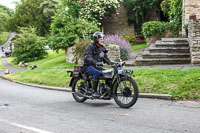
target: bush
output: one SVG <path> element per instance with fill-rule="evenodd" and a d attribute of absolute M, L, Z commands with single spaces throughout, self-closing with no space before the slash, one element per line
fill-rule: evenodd
<path fill-rule="evenodd" d="M 168 22 L 154 21 L 150 21 L 152 22 L 147 22 L 143 24 L 142 28 L 142 32 L 145 38 L 148 37 L 152 36 L 163 35 L 163 34 L 165 30 L 169 30 L 171 32 L 176 36 L 178 36 L 180 29 L 180 27 L 178 23 Z"/>
<path fill-rule="evenodd" d="M 154 21 L 150 21 L 152 22 L 147 22 L 143 24 L 142 28 L 142 32 L 145 37 L 145 38 L 151 36 L 162 35 L 164 32 L 166 28 L 166 22 Z"/>
<path fill-rule="evenodd" d="M 30 27 L 31 28 L 27 28 L 22 27 L 20 30 L 21 34 L 19 34 L 17 39 L 12 42 L 12 43 L 15 47 L 14 51 L 12 55 L 12 56 L 16 57 L 16 63 L 19 63 L 21 61 L 29 62 L 41 59 L 47 54 L 45 50 L 44 49 L 45 44 L 46 46 L 47 41 L 44 37 L 40 37 L 36 35 L 36 33 L 35 29 Z"/>
<path fill-rule="evenodd" d="M 123 60 L 127 60 L 130 52 L 131 52 L 131 48 L 129 42 L 124 39 L 123 40 L 120 36 L 116 35 L 106 35 L 104 41 L 105 44 L 115 44 L 120 46 L 120 51 L 121 57 L 119 57 Z"/>
<path fill-rule="evenodd" d="M 74 59 L 76 62 L 77 64 L 78 62 L 76 61 L 80 60 L 78 59 L 84 60 L 84 53 L 85 49 L 88 45 L 92 43 L 90 40 L 86 39 L 87 40 L 81 40 L 76 44 L 75 45 L 75 49 L 73 53 L 74 55 Z"/>
<path fill-rule="evenodd" d="M 126 36 L 124 34 L 122 38 L 129 42 L 130 44 L 134 42 L 132 41 L 137 37 L 133 35 L 131 36 Z"/>
<path fill-rule="evenodd" d="M 49 38 L 49 45 L 53 50 L 66 49 L 66 47 L 70 47 L 76 44 L 79 40 L 84 39 L 91 39 L 94 32 L 99 31 L 99 28 L 98 28 L 90 23 L 86 22 L 86 21 L 74 18 L 67 14 L 63 13 L 63 14 L 56 16 L 54 21 L 52 25 L 51 26 L 52 30 L 51 35 Z"/>

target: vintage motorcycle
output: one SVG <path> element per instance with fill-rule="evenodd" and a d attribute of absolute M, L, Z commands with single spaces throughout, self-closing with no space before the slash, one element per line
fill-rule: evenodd
<path fill-rule="evenodd" d="M 74 98 L 77 102 L 83 102 L 87 100 L 88 99 L 96 99 L 109 100 L 113 98 L 118 105 L 123 108 L 129 108 L 133 106 L 136 102 L 138 98 L 138 87 L 136 83 L 133 79 L 132 77 L 134 77 L 133 72 L 132 70 L 125 70 L 122 68 L 126 66 L 124 62 L 113 62 L 113 63 L 109 65 L 105 65 L 109 68 L 113 68 L 112 69 L 104 70 L 102 72 L 102 76 L 100 77 L 99 84 L 97 88 L 97 91 L 99 91 L 100 97 L 97 98 L 92 96 L 92 77 L 84 73 L 83 68 L 83 66 L 75 66 L 73 71 L 68 70 L 67 72 L 69 73 L 72 78 L 69 86 L 72 87 L 72 94 Z M 104 53 L 100 53 L 100 57 L 104 58 Z M 101 67 L 103 66 L 99 66 L 97 67 Z"/>

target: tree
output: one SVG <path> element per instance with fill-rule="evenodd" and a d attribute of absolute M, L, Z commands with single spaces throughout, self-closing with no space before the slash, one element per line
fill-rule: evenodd
<path fill-rule="evenodd" d="M 13 10 L 7 7 L 0 4 L 0 12 L 3 12 L 7 14 L 11 17 L 13 13 Z"/>
<path fill-rule="evenodd" d="M 13 12 L 13 11 L 5 6 L 1 5 L 0 6 L 0 33 L 4 31 L 6 31 L 5 25 L 10 18 Z"/>
<path fill-rule="evenodd" d="M 40 9 L 41 7 L 43 11 L 43 15 L 47 18 L 49 18 L 50 22 L 51 25 L 52 21 L 52 16 L 54 16 L 57 11 L 58 7 L 57 9 L 58 3 L 58 1 L 56 0 L 46 0 L 48 1 L 44 1 L 44 2 L 40 4 Z"/>
<path fill-rule="evenodd" d="M 40 8 L 39 8 L 41 3 L 42 3 L 46 0 L 23 0 L 25 1 L 20 1 L 22 2 L 18 4 L 16 8 L 15 13 L 8 23 L 7 27 L 8 27 L 9 30 L 15 31 L 19 31 L 18 27 L 27 27 L 32 26 L 36 28 L 36 33 L 39 35 L 45 35 L 49 30 L 50 24 L 46 18 L 43 14 L 43 10 Z"/>
<path fill-rule="evenodd" d="M 137 33 L 140 34 L 142 30 L 142 25 L 145 21 L 146 23 L 146 18 L 148 9 L 154 8 L 158 2 L 159 4 L 161 0 L 127 0 L 125 1 L 124 2 L 125 6 L 129 8 L 129 22 L 134 24 L 134 27 Z"/>
<path fill-rule="evenodd" d="M 0 33 L 6 30 L 5 27 L 6 21 L 9 20 L 10 16 L 4 12 L 0 11 Z"/>
<path fill-rule="evenodd" d="M 82 20 L 74 18 L 67 13 L 68 12 L 64 12 L 61 14 L 57 14 L 51 26 L 51 35 L 49 38 L 49 46 L 54 50 L 64 49 L 67 53 L 67 48 L 74 45 L 75 44 L 81 39 L 91 39 L 93 33 L 99 30 L 97 27 L 92 24 L 87 22 L 84 20 Z"/>
<path fill-rule="evenodd" d="M 12 43 L 15 47 L 14 51 L 12 55 L 15 57 L 16 57 L 16 62 L 19 63 L 21 61 L 29 62 L 41 59 L 47 54 L 44 48 L 45 44 L 46 46 L 47 40 L 43 37 L 37 36 L 36 33 L 35 29 L 31 27 L 27 28 L 28 27 L 21 27 L 20 29 L 19 27 L 20 35 L 19 33 L 17 39 L 12 42 Z"/>

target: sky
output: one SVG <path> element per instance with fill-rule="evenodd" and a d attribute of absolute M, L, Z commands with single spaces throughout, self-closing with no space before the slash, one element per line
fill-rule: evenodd
<path fill-rule="evenodd" d="M 21 0 L 0 0 L 0 4 L 8 7 L 8 8 L 15 9 L 15 4 L 12 2 L 16 1 L 19 2 Z"/>

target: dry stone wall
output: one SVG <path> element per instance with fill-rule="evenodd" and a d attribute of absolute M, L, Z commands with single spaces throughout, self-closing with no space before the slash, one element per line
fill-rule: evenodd
<path fill-rule="evenodd" d="M 194 20 L 191 19 L 189 23 L 189 38 L 188 38 L 190 46 L 191 62 L 193 64 L 200 64 L 200 19 Z"/>
<path fill-rule="evenodd" d="M 117 61 L 117 62 L 121 61 L 120 56 L 120 47 L 117 45 L 108 45 L 106 46 L 105 46 L 107 50 L 109 50 L 107 54 L 108 58 L 113 61 Z M 75 60 L 74 59 L 73 50 L 74 52 L 74 47 L 70 47 L 69 49 L 68 47 L 68 50 L 66 54 L 66 62 L 75 63 L 82 64 L 84 63 L 83 59 Z"/>

